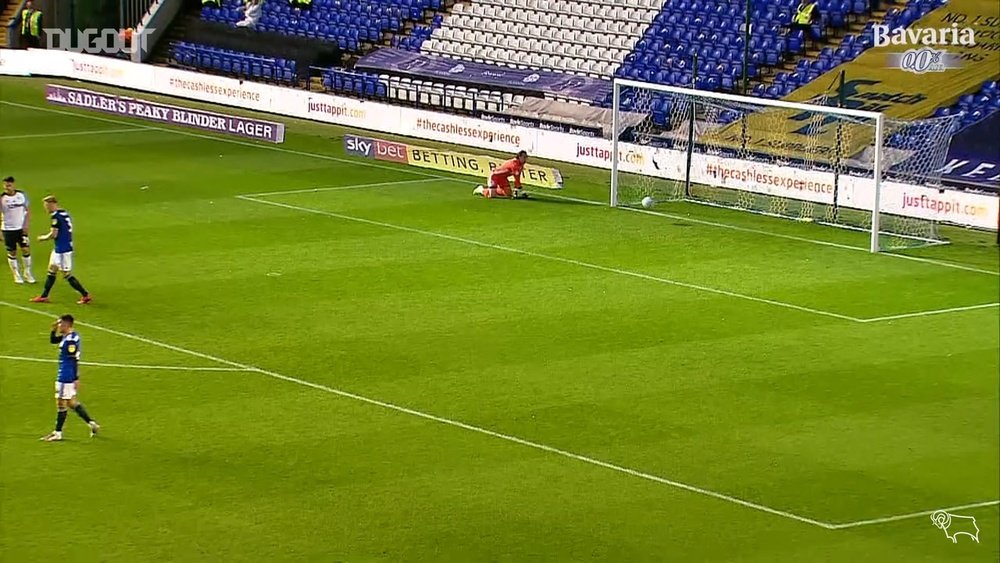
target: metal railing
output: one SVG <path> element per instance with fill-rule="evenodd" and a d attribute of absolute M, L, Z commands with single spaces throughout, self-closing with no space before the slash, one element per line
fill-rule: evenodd
<path fill-rule="evenodd" d="M 156 4 L 160 0 L 119 0 L 119 29 L 134 28 L 140 23 L 152 5 Z"/>

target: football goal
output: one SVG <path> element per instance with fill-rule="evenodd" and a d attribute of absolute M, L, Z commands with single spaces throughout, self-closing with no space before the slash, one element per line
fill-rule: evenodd
<path fill-rule="evenodd" d="M 907 190 L 940 187 L 940 174 L 959 115 L 906 122 L 888 119 L 881 113 L 837 107 L 826 96 L 799 103 L 622 80 L 615 80 L 613 94 L 611 206 L 687 201 L 868 232 L 872 252 L 943 243 L 937 223 L 919 210 L 906 210 Z"/>

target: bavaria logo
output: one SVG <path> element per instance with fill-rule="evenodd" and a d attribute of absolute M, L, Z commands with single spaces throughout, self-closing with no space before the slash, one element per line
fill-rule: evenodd
<path fill-rule="evenodd" d="M 901 53 L 891 53 L 887 55 L 888 66 L 917 74 L 932 72 L 942 72 L 949 69 L 961 68 L 961 56 L 938 46 L 955 46 L 970 47 L 975 45 L 975 31 L 971 28 L 959 28 L 957 23 L 953 23 L 951 27 L 934 29 L 930 28 L 899 28 L 890 29 L 888 25 L 880 24 L 873 26 L 873 46 L 877 48 L 889 46 L 916 46 Z"/>
<path fill-rule="evenodd" d="M 533 73 L 523 79 L 523 82 L 528 84 L 536 82 L 540 79 L 540 77 L 537 73 Z"/>
<path fill-rule="evenodd" d="M 460 74 L 464 72 L 466 67 L 462 64 L 458 64 L 448 70 L 449 75 L 450 74 Z"/>
<path fill-rule="evenodd" d="M 879 24 L 873 25 L 874 41 L 874 47 L 882 47 L 892 45 L 921 45 L 925 46 L 940 45 L 952 45 L 975 46 L 975 34 L 973 28 L 959 28 L 957 23 L 953 23 L 951 27 L 935 29 L 927 28 L 920 29 L 906 28 L 900 28 L 890 29 L 887 25 Z"/>

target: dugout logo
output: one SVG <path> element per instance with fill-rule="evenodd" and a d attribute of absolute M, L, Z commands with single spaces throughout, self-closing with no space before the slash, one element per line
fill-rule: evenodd
<path fill-rule="evenodd" d="M 89 28 L 75 31 L 70 29 L 44 28 L 46 40 L 46 48 L 50 50 L 59 50 L 85 54 L 104 55 L 130 54 L 147 51 L 147 40 L 156 30 L 152 28 L 148 28 L 141 33 L 135 33 L 130 29 L 125 30 Z"/>

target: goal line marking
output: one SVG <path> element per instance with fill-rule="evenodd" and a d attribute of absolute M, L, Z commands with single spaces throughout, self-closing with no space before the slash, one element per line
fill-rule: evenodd
<path fill-rule="evenodd" d="M 485 242 L 432 231 L 311 208 L 240 195 L 235 197 L 245 201 L 325 216 L 338 219 L 441 239 L 494 250 L 568 264 L 581 267 L 660 283 L 744 300 L 852 322 L 863 322 L 858 318 L 770 299 L 753 296 L 716 288 L 704 286 L 602 265 Z"/>
<path fill-rule="evenodd" d="M 247 372 L 253 370 L 231 367 L 211 367 L 177 366 L 153 365 L 132 364 L 93 362 L 82 361 L 78 363 L 83 366 L 96 367 L 150 370 L 181 371 L 229 372 Z M 0 355 L 0 359 L 4 360 L 26 362 L 51 363 L 51 364 L 58 363 L 60 360 L 6 355 Z"/>
<path fill-rule="evenodd" d="M 173 134 L 290 154 L 300 156 L 384 170 L 432 179 L 455 181 L 464 181 L 456 177 L 433 174 L 405 168 L 364 161 L 358 158 L 353 159 L 341 158 L 330 155 L 296 150 L 268 144 L 260 144 L 234 139 L 163 127 L 135 124 L 125 120 L 96 116 L 85 113 L 62 110 L 35 105 L 0 100 L 0 103 L 29 110 L 66 115 L 86 119 L 133 126 L 138 129 L 161 131 Z M 620 209 L 647 213 L 713 227 L 838 248 L 869 253 L 869 248 L 842 244 L 727 224 L 652 211 L 634 209 L 625 207 Z M 962 270 L 1000 277 L 1000 272 L 898 253 L 880 253 L 879 256 L 903 259 L 946 268 Z M 554 194 L 545 194 L 550 197 L 602 206 L 608 205 L 602 202 Z M 342 126 L 329 125 L 333 127 L 346 128 Z"/>
<path fill-rule="evenodd" d="M 894 315 L 870 318 L 860 319 L 861 323 L 870 323 L 888 321 L 902 319 L 923 317 L 944 314 L 968 311 L 1000 307 L 1000 302 L 990 303 L 933 310 L 913 312 Z"/>
<path fill-rule="evenodd" d="M 940 511 L 949 512 L 994 506 L 1000 505 L 1000 500 L 987 501 L 943 508 L 884 517 L 837 524 L 833 524 L 831 528 L 837 530 L 854 528 L 864 526 L 895 522 L 929 516 L 934 513 Z"/>
<path fill-rule="evenodd" d="M 871 253 L 868 248 L 833 242 L 761 230 L 747 227 L 743 227 L 654 210 L 630 207 L 617 207 L 622 210 L 683 221 L 691 223 L 742 232 L 836 248 Z M 1000 271 L 996 271 L 904 254 L 882 252 L 878 255 L 902 259 L 944 267 L 995 276 L 1000 276 Z M 558 194 L 550 194 L 546 193 L 545 196 L 557 199 L 605 207 L 608 203 Z"/>
<path fill-rule="evenodd" d="M 880 518 L 835 524 L 814 519 L 689 484 L 665 478 L 620 465 L 600 460 L 551 446 L 398 405 L 246 364 L 237 363 L 230 360 L 126 332 L 78 320 L 78 325 L 135 341 L 221 364 L 235 371 L 253 372 L 275 379 L 295 384 L 345 398 L 491 437 L 564 457 L 634 477 L 709 497 L 773 515 L 830 530 L 837 530 L 921 517 L 931 514 L 934 510 L 890 516 Z M 0 305 L 24 312 L 42 316 L 50 316 L 45 312 L 0 300 Z M 942 510 L 957 510 L 997 505 L 1000 501 L 996 500 L 947 508 Z"/>

